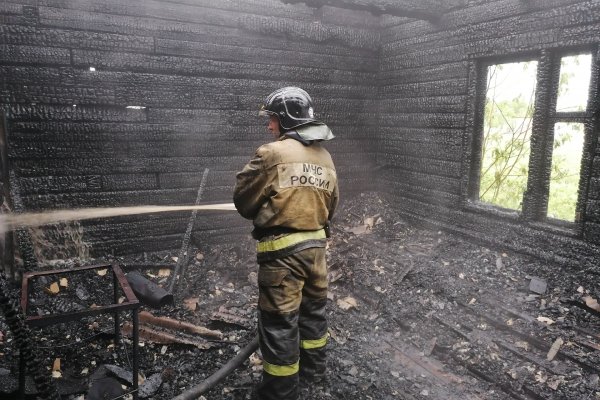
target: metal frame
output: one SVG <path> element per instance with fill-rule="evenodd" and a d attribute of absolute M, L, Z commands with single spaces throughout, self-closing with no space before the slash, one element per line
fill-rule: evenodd
<path fill-rule="evenodd" d="M 22 280 L 21 299 L 21 307 L 25 316 L 25 324 L 34 327 L 41 327 L 78 320 L 85 317 L 109 313 L 114 314 L 114 340 L 116 346 L 120 341 L 120 317 L 119 313 L 123 311 L 132 310 L 133 328 L 133 345 L 132 356 L 133 360 L 132 387 L 134 400 L 138 400 L 138 381 L 139 359 L 138 355 L 139 335 L 139 322 L 138 311 L 140 304 L 131 288 L 121 267 L 117 264 L 95 265 L 65 269 L 25 273 Z M 28 301 L 30 288 L 30 280 L 37 277 L 61 274 L 70 274 L 97 269 L 109 269 L 113 272 L 113 298 L 114 304 L 84 310 L 58 314 L 27 316 Z M 19 367 L 19 392 L 22 400 L 25 396 L 25 362 L 21 353 Z M 119 304 L 119 287 L 123 292 L 127 300 Z"/>

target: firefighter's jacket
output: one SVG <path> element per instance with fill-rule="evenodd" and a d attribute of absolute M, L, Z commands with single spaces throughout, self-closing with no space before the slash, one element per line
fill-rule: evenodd
<path fill-rule="evenodd" d="M 283 135 L 279 140 L 264 145 L 258 148 L 252 160 L 236 175 L 237 181 L 234 191 L 234 203 L 239 213 L 245 218 L 253 220 L 254 228 L 253 236 L 258 239 L 265 236 L 290 231 L 315 231 L 324 228 L 332 217 L 339 200 L 337 177 L 334 165 L 329 153 L 318 141 L 308 142 L 294 139 Z"/>

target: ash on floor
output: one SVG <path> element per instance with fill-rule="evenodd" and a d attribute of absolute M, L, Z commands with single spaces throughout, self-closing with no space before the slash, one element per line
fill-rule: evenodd
<path fill-rule="evenodd" d="M 332 238 L 328 244 L 329 280 L 329 379 L 324 385 L 303 390 L 304 399 L 436 399 L 443 400 L 486 399 L 600 399 L 600 319 L 598 271 L 569 269 L 504 249 L 475 244 L 449 233 L 416 227 L 401 219 L 381 195 L 366 193 L 343 203 L 336 217 Z M 142 393 L 148 399 L 169 399 L 209 377 L 255 336 L 257 291 L 254 241 L 248 236 L 244 241 L 193 249 L 177 292 L 176 305 L 149 311 L 158 317 L 166 317 L 223 333 L 221 339 L 202 339 L 191 333 L 172 332 L 179 343 L 154 343 L 158 340 L 144 339 L 140 352 L 140 382 L 151 381 L 151 389 Z M 69 382 L 69 390 L 62 388 L 66 399 L 79 399 L 89 385 L 91 376 L 101 365 L 131 371 L 131 342 L 126 337 L 121 345 L 115 347 L 109 334 L 112 318 L 104 317 L 70 326 L 59 326 L 36 331 L 41 356 L 51 372 L 54 360 L 62 360 L 56 383 Z M 260 358 L 255 354 L 221 383 L 203 395 L 207 399 L 251 399 L 262 369 Z M 174 253 L 148 254 L 143 258 L 119 258 L 124 265 L 142 262 L 163 265 L 143 271 L 149 279 L 163 286 L 168 284 L 172 270 L 164 266 L 175 263 Z M 16 351 L 12 346 L 12 335 L 0 321 L 0 379 L 16 378 Z M 82 288 L 85 282 L 71 282 Z M 156 328 L 164 334 L 168 329 Z"/>

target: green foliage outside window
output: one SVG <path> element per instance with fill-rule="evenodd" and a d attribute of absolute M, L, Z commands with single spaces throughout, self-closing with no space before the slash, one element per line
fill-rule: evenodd
<path fill-rule="evenodd" d="M 537 62 L 527 62 L 493 65 L 488 68 L 480 181 L 479 200 L 509 209 L 522 210 L 523 193 L 527 188 L 531 132 L 534 108 Z M 584 132 L 582 123 L 559 123 L 555 125 L 550 181 L 550 187 L 547 216 L 574 222 L 580 176 L 580 167 L 583 150 Z M 557 104 L 557 112 L 578 112 L 585 111 L 591 71 L 591 56 L 586 54 L 562 58 Z"/>
<path fill-rule="evenodd" d="M 485 108 L 483 145 L 482 150 L 482 162 L 480 186 L 480 200 L 506 208 L 521 210 L 523 194 L 527 184 L 531 130 L 535 91 L 535 78 L 536 62 L 505 64 L 490 66 L 488 70 L 488 81 Z"/>
<path fill-rule="evenodd" d="M 579 123 L 556 123 L 554 131 L 554 141 L 552 163 L 548 209 L 548 216 L 553 218 L 570 221 L 574 221 L 578 194 L 578 189 L 580 177 L 580 167 L 583 148 L 584 132 L 583 125 Z"/>

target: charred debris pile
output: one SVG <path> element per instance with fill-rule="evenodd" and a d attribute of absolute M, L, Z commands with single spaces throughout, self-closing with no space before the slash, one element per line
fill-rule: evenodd
<path fill-rule="evenodd" d="M 344 201 L 336 217 L 333 237 L 329 243 L 329 381 L 321 386 L 303 389 L 303 399 L 353 398 L 358 399 L 600 399 L 600 317 L 598 272 L 593 270 L 563 270 L 561 266 L 524 255 L 471 242 L 435 229 L 414 227 L 399 217 L 381 195 L 366 193 Z M 254 243 L 249 236 L 242 242 L 192 246 L 176 290 L 174 303 L 152 307 L 141 305 L 139 317 L 139 398 L 170 399 L 208 378 L 255 337 L 257 289 Z M 40 364 L 57 388 L 62 399 L 131 398 L 130 385 L 133 369 L 131 312 L 125 312 L 119 322 L 121 341 L 114 343 L 114 316 L 105 314 L 31 330 L 30 343 Z M 28 300 L 28 315 L 46 315 L 99 307 L 113 302 L 110 270 L 94 269 L 81 274 L 41 277 L 32 283 Z M 159 252 L 134 257 L 88 260 L 54 260 L 49 268 L 71 268 L 84 264 L 117 263 L 130 273 L 135 270 L 158 287 L 167 287 L 173 275 L 178 253 Z M 261 359 L 255 352 L 226 379 L 202 395 L 207 399 L 252 399 L 252 388 L 260 377 Z M 5 319 L 0 319 L 0 399 L 16 398 L 18 389 L 18 347 Z M 36 386 L 29 375 L 26 381 L 27 398 L 35 398 Z"/>

